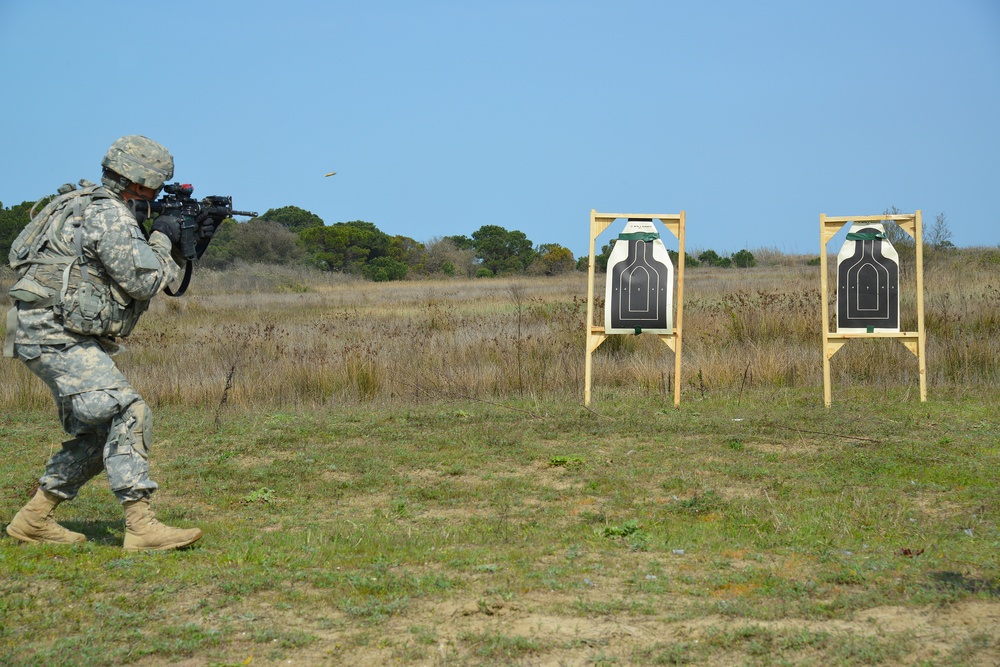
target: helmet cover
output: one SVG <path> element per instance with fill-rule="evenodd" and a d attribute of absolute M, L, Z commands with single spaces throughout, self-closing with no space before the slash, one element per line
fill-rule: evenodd
<path fill-rule="evenodd" d="M 134 183 L 156 190 L 160 190 L 166 181 L 173 177 L 173 157 L 164 146 L 144 136 L 138 135 L 130 135 L 117 139 L 111 146 L 102 162 L 102 166 Z"/>

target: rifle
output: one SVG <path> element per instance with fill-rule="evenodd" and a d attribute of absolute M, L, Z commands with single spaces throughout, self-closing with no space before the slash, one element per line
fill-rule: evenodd
<path fill-rule="evenodd" d="M 180 254 L 187 260 L 184 278 L 178 292 L 172 292 L 168 287 L 165 291 L 170 296 L 180 296 L 185 292 L 190 281 L 193 266 L 192 262 L 203 255 L 220 224 L 226 219 L 233 216 L 242 216 L 257 217 L 257 212 L 233 210 L 231 196 L 207 196 L 199 201 L 192 196 L 194 188 L 191 184 L 172 183 L 164 186 L 161 198 L 151 202 L 131 201 L 130 205 L 140 224 L 154 216 L 169 215 L 179 218 L 181 236 L 179 246 Z"/>

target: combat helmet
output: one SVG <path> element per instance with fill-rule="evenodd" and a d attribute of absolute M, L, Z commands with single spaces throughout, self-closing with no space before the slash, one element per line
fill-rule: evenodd
<path fill-rule="evenodd" d="M 173 157 L 164 146 L 144 136 L 138 135 L 129 135 L 118 139 L 112 144 L 101 164 L 105 169 L 134 183 L 158 190 L 173 176 Z M 112 176 L 106 173 L 102 179 L 104 185 L 116 192 L 121 192 L 124 185 Z"/>

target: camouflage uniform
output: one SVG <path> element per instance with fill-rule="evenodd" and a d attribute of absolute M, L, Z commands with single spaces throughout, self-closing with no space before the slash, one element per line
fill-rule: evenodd
<path fill-rule="evenodd" d="M 118 347 L 112 338 L 80 334 L 66 328 L 52 306 L 35 307 L 30 303 L 18 302 L 17 325 L 14 341 L 14 354 L 52 390 L 64 429 L 72 436 L 48 462 L 39 486 L 62 499 L 73 499 L 83 484 L 102 470 L 106 470 L 113 491 L 121 503 L 147 498 L 157 487 L 148 475 L 148 454 L 151 441 L 151 417 L 148 407 L 111 360 Z M 181 269 L 171 256 L 171 240 L 155 231 L 147 242 L 130 209 L 115 192 L 101 188 L 100 196 L 83 209 L 82 236 L 78 241 L 69 237 L 76 231 L 67 226 L 61 230 L 64 244 L 80 243 L 91 273 L 97 273 L 134 311 L 136 319 L 154 295 L 180 276 Z"/>

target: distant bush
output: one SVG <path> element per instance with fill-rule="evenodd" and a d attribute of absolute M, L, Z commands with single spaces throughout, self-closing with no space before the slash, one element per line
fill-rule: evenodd
<path fill-rule="evenodd" d="M 709 249 L 699 254 L 697 260 L 702 264 L 706 266 L 713 266 L 727 268 L 731 264 L 731 260 L 727 257 L 721 257 L 716 251 Z"/>
<path fill-rule="evenodd" d="M 689 268 L 697 267 L 701 264 L 698 259 L 685 251 L 685 266 Z M 679 252 L 669 249 L 667 251 L 670 258 L 674 265 L 675 266 L 679 266 Z"/>
<path fill-rule="evenodd" d="M 440 273 L 450 276 L 456 275 L 466 277 L 474 275 L 475 259 L 475 251 L 470 247 L 461 247 L 453 238 L 445 237 L 434 237 L 424 244 L 423 272 L 427 275 L 433 275 Z"/>
<path fill-rule="evenodd" d="M 18 205 L 5 208 L 0 201 L 0 252 L 5 261 L 10 248 L 13 242 L 29 221 L 29 211 L 34 202 L 25 201 Z M 42 207 L 41 203 L 38 208 Z"/>
<path fill-rule="evenodd" d="M 386 257 L 378 257 L 366 263 L 362 268 L 362 274 L 367 278 L 375 282 L 382 282 L 394 280 L 401 280 L 405 278 L 408 271 L 408 267 L 405 263 Z"/>
<path fill-rule="evenodd" d="M 1000 248 L 995 250 L 987 250 L 982 253 L 979 258 L 980 264 L 984 266 L 991 266 L 1000 265 Z"/>
<path fill-rule="evenodd" d="M 232 219 L 225 220 L 217 230 L 205 254 L 200 261 L 208 268 L 224 268 L 237 261 L 243 261 L 248 263 L 289 264 L 299 262 L 305 254 L 297 235 L 278 222 L 256 218 L 244 223 L 238 223 Z"/>
<path fill-rule="evenodd" d="M 732 264 L 740 268 L 748 268 L 756 266 L 756 261 L 752 252 L 748 250 L 744 249 L 735 253 L 731 256 Z"/>
<path fill-rule="evenodd" d="M 296 233 L 312 227 L 324 227 L 324 221 L 314 213 L 291 205 L 275 209 L 270 209 L 260 216 L 260 219 L 279 223 L 288 229 Z"/>
<path fill-rule="evenodd" d="M 576 265 L 572 252 L 567 248 L 558 244 L 541 244 L 535 251 L 535 258 L 528 267 L 528 273 L 538 275 L 556 275 L 573 270 Z"/>

